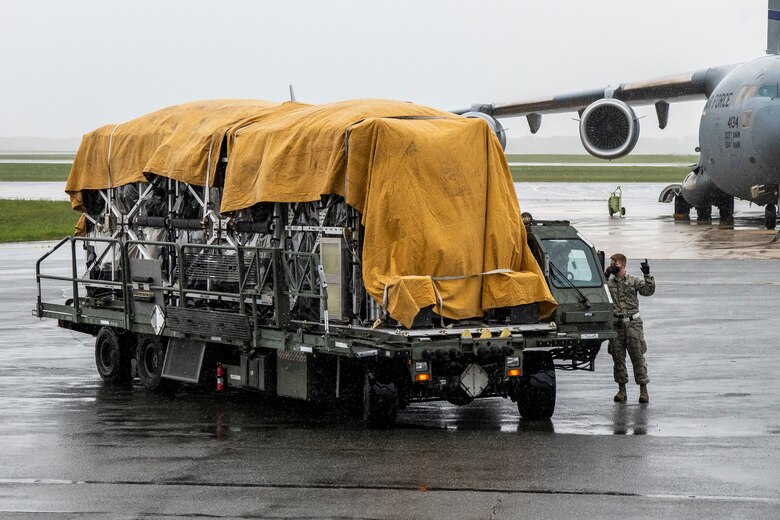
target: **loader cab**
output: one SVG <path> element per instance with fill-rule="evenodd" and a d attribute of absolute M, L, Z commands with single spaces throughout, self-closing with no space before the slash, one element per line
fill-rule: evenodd
<path fill-rule="evenodd" d="M 550 238 L 540 241 L 541 248 L 546 252 L 547 265 L 545 269 L 549 274 L 549 278 L 553 287 L 567 289 L 572 287 L 599 287 L 603 284 L 596 258 L 592 255 L 591 247 L 580 238 Z"/>
<path fill-rule="evenodd" d="M 611 300 L 608 292 L 599 255 L 591 243 L 586 240 L 568 221 L 529 221 L 525 222 L 529 246 L 543 272 L 551 292 L 558 303 L 558 307 L 550 319 L 557 323 L 560 331 L 564 332 L 583 331 L 588 332 L 602 328 L 611 328 Z"/>

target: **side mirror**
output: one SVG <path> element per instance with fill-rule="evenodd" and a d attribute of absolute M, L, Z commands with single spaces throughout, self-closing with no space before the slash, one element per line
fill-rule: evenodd
<path fill-rule="evenodd" d="M 601 268 L 602 272 L 604 271 L 606 267 L 605 260 L 605 255 L 604 251 L 598 250 L 597 255 L 601 264 Z"/>

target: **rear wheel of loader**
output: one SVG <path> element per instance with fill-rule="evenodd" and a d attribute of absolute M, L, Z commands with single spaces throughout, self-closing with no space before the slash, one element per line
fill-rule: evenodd
<path fill-rule="evenodd" d="M 392 382 L 382 382 L 375 373 L 367 369 L 364 377 L 363 394 L 363 422 L 370 428 L 384 429 L 392 427 L 396 420 L 398 408 L 398 389 L 396 383 Z"/>
<path fill-rule="evenodd" d="M 525 351 L 523 357 L 523 374 L 520 379 L 517 395 L 517 402 L 518 410 L 522 418 L 533 420 L 550 419 L 554 413 L 556 397 L 556 383 L 555 370 L 551 354 L 543 351 Z"/>
<path fill-rule="evenodd" d="M 144 387 L 151 391 L 161 391 L 165 389 L 170 381 L 162 379 L 163 364 L 165 357 L 167 343 L 159 338 L 150 336 L 140 338 L 136 351 L 137 372 L 140 380 Z"/>
<path fill-rule="evenodd" d="M 104 327 L 100 329 L 95 341 L 95 359 L 98 372 L 103 381 L 110 383 L 125 384 L 131 381 L 131 349 L 117 335 L 112 329 Z"/>

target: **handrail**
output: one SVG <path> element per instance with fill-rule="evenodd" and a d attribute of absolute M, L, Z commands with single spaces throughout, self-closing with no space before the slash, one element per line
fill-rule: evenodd
<path fill-rule="evenodd" d="M 168 249 L 169 253 L 176 254 L 176 273 L 169 273 L 171 285 L 154 285 L 153 289 L 171 296 L 178 293 L 178 305 L 183 306 L 187 298 L 206 299 L 236 298 L 239 304 L 239 313 L 251 319 L 256 329 L 259 323 L 258 298 L 270 281 L 274 296 L 274 320 L 277 327 L 284 329 L 290 326 L 290 300 L 296 297 L 320 299 L 323 305 L 326 334 L 328 333 L 328 295 L 318 254 L 306 251 L 288 251 L 275 247 L 224 245 L 138 240 L 123 240 L 116 238 L 79 237 L 65 237 L 36 261 L 36 277 L 37 289 L 36 314 L 42 316 L 43 308 L 41 281 L 45 279 L 73 282 L 73 322 L 78 323 L 81 318 L 81 304 L 79 300 L 79 285 L 91 283 L 121 289 L 125 329 L 131 328 L 133 318 L 131 260 L 130 248 L 134 246 L 156 246 Z M 236 291 L 216 291 L 209 288 L 187 288 L 187 255 L 189 251 L 201 252 L 218 251 L 236 255 L 236 262 L 238 287 Z M 89 278 L 90 273 L 79 279 L 75 247 L 77 242 L 109 244 L 105 253 L 119 245 L 119 258 L 114 257 L 115 267 L 121 266 L 121 280 L 101 280 Z M 71 277 L 41 274 L 42 262 L 63 247 L 67 243 L 71 244 Z M 266 257 L 270 261 L 261 275 L 261 266 Z M 295 267 L 288 265 L 290 261 L 303 263 Z M 178 284 L 173 284 L 173 276 L 178 276 Z M 254 266 L 256 275 L 251 273 Z"/>
<path fill-rule="evenodd" d="M 37 288 L 36 311 L 36 315 L 40 317 L 42 311 L 41 280 L 40 267 L 42 262 L 60 248 L 64 243 L 71 241 L 72 237 L 69 236 L 64 238 L 59 242 L 48 252 L 38 259 L 36 263 L 36 282 Z"/>

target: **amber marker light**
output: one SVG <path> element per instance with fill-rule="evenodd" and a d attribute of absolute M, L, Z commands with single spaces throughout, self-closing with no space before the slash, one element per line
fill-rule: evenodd
<path fill-rule="evenodd" d="M 513 369 L 508 369 L 505 374 L 509 377 L 519 377 L 521 374 L 521 370 L 518 368 L 511 368 Z"/>
<path fill-rule="evenodd" d="M 426 373 L 419 373 L 417 374 L 416 374 L 415 378 L 417 382 L 422 382 L 429 381 L 430 379 L 430 374 Z"/>

